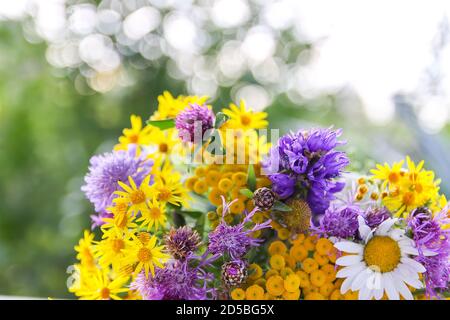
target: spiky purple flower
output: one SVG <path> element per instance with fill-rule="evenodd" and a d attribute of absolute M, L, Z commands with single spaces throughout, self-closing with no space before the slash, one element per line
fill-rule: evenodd
<path fill-rule="evenodd" d="M 201 242 L 201 238 L 197 231 L 194 230 L 187 226 L 183 226 L 176 229 L 172 228 L 164 238 L 166 247 L 169 253 L 176 259 L 180 260 L 184 260 L 188 256 L 196 251 Z"/>
<path fill-rule="evenodd" d="M 385 207 L 369 207 L 369 208 L 365 210 L 364 215 L 365 220 L 367 225 L 372 229 L 377 227 L 383 222 L 392 216 L 391 212 Z"/>
<path fill-rule="evenodd" d="M 218 256 L 206 258 L 206 256 L 198 257 L 191 255 L 184 260 L 172 260 L 167 263 L 163 269 L 159 268 L 155 268 L 155 276 L 147 278 L 142 271 L 131 284 L 130 289 L 137 290 L 144 300 L 204 300 L 214 298 L 216 294 L 215 289 L 210 285 L 214 279 L 214 275 L 205 271 L 205 268 L 209 266 Z"/>
<path fill-rule="evenodd" d="M 362 210 L 358 206 L 354 205 L 347 205 L 339 206 L 332 204 L 325 212 L 320 221 L 318 226 L 311 225 L 312 231 L 318 234 L 323 235 L 330 237 L 346 238 L 351 237 L 356 237 L 358 233 L 358 216 L 362 214 Z"/>
<path fill-rule="evenodd" d="M 280 198 L 285 199 L 295 194 L 298 194 L 307 201 L 314 214 L 323 214 L 330 204 L 330 201 L 334 199 L 334 193 L 341 191 L 345 185 L 335 179 L 340 177 L 343 170 L 349 163 L 349 159 L 344 152 L 336 151 L 335 148 L 345 143 L 337 139 L 342 134 L 342 130 L 335 130 L 329 129 L 314 129 L 287 134 L 279 139 L 278 144 L 271 149 L 269 156 L 264 162 L 263 166 L 272 182 L 272 189 L 278 194 Z"/>
<path fill-rule="evenodd" d="M 443 226 L 450 224 L 450 219 L 448 219 L 447 214 L 449 207 L 447 207 L 433 217 L 431 211 L 426 208 L 420 207 L 411 212 L 408 222 L 408 226 L 411 231 L 419 253 L 417 259 L 425 268 L 424 278 L 426 287 L 427 296 L 436 296 L 438 290 L 447 289 L 450 278 L 450 229 L 443 229 Z"/>
<path fill-rule="evenodd" d="M 203 136 L 206 131 L 213 128 L 215 119 L 214 112 L 205 105 L 191 104 L 177 115 L 175 122 L 176 127 L 179 132 L 179 136 L 183 141 L 188 142 L 195 142 L 194 139 L 198 138 L 203 140 Z"/>
<path fill-rule="evenodd" d="M 118 180 L 128 184 L 128 178 L 130 175 L 137 184 L 140 184 L 149 173 L 154 162 L 144 156 L 136 156 L 136 148 L 132 145 L 127 151 L 121 150 L 94 156 L 90 160 L 89 172 L 85 177 L 85 185 L 80 189 L 85 193 L 87 198 L 94 204 L 96 212 L 100 213 L 105 212 L 107 207 L 111 205 L 112 200 L 117 196 L 113 193 L 119 189 Z"/>
<path fill-rule="evenodd" d="M 258 208 L 253 209 L 250 213 L 245 212 L 245 217 L 241 223 L 233 226 L 229 225 L 225 222 L 224 217 L 229 211 L 230 207 L 234 201 L 227 204 L 223 198 L 223 211 L 222 220 L 215 230 L 209 233 L 209 240 L 208 251 L 213 254 L 217 254 L 221 255 L 226 254 L 230 255 L 233 260 L 238 260 L 246 254 L 250 248 L 258 246 L 264 240 L 251 237 L 253 232 L 270 227 L 271 219 L 259 224 L 255 224 L 252 228 L 248 229 L 246 228 L 246 224 L 251 221 L 251 219 L 258 210 Z"/>

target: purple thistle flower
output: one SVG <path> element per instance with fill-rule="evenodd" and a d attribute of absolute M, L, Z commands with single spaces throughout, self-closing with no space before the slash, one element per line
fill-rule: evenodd
<path fill-rule="evenodd" d="M 204 268 L 210 266 L 217 256 L 206 258 L 206 256 L 198 257 L 191 255 L 184 260 L 172 260 L 167 263 L 164 268 L 156 268 L 154 277 L 146 277 L 142 271 L 131 284 L 130 289 L 138 291 L 144 300 L 204 300 L 214 298 L 216 294 L 215 289 L 209 286 L 214 279 L 214 275 L 205 271 Z M 198 264 L 195 266 L 192 264 Z"/>
<path fill-rule="evenodd" d="M 349 205 L 337 206 L 332 204 L 325 212 L 320 221 L 318 226 L 311 225 L 311 230 L 315 233 L 321 235 L 325 235 L 329 237 L 348 238 L 350 237 L 355 238 L 358 234 L 358 216 L 362 214 L 362 210 L 358 206 L 354 205 Z"/>
<path fill-rule="evenodd" d="M 136 150 L 135 146 L 131 146 L 127 151 L 121 150 L 94 156 L 90 160 L 89 172 L 85 177 L 85 185 L 80 189 L 85 193 L 87 198 L 94 204 L 96 212 L 100 213 L 105 212 L 107 207 L 112 204 L 112 200 L 117 196 L 113 193 L 119 189 L 118 180 L 128 184 L 128 177 L 131 176 L 138 186 L 150 172 L 154 161 L 147 159 L 142 155 L 136 158 Z"/>
<path fill-rule="evenodd" d="M 450 219 L 446 218 L 449 207 L 447 206 L 433 217 L 429 209 L 422 207 L 415 209 L 410 215 L 407 221 L 408 226 L 411 231 L 419 253 L 417 260 L 422 263 L 426 270 L 424 277 L 426 288 L 426 292 L 428 296 L 437 296 L 437 289 L 447 289 L 450 278 L 450 229 L 443 229 L 442 227 L 450 223 Z"/>
<path fill-rule="evenodd" d="M 377 227 L 383 222 L 392 216 L 391 212 L 385 207 L 369 207 L 364 213 L 364 217 L 367 225 L 372 229 Z"/>
<path fill-rule="evenodd" d="M 314 214 L 318 215 L 323 214 L 328 207 L 331 201 L 334 200 L 334 194 L 342 190 L 345 185 L 341 182 L 337 182 L 335 179 L 340 177 L 344 168 L 349 164 L 349 160 L 346 154 L 342 152 L 333 149 L 345 143 L 338 140 L 343 130 L 335 130 L 329 129 L 312 129 L 308 131 L 300 131 L 296 133 L 290 133 L 280 138 L 277 145 L 272 148 L 267 159 L 266 158 L 263 164 L 264 171 L 269 172 L 269 177 L 272 182 L 272 188 L 282 200 L 297 193 L 308 202 Z"/>
<path fill-rule="evenodd" d="M 216 228 L 216 229 L 209 234 L 209 240 L 208 251 L 213 254 L 223 255 L 224 254 L 229 254 L 233 260 L 238 260 L 247 253 L 250 248 L 258 246 L 264 240 L 253 238 L 251 234 L 255 231 L 270 227 L 271 220 L 268 220 L 260 224 L 256 224 L 250 229 L 245 228 L 246 223 L 250 222 L 255 213 L 259 211 L 258 208 L 253 209 L 250 213 L 244 212 L 246 215 L 242 222 L 234 226 L 229 225 L 224 221 L 224 217 L 229 211 L 230 206 L 237 200 L 235 200 L 227 204 L 222 196 L 223 202 L 223 210 L 222 221 Z"/>
<path fill-rule="evenodd" d="M 200 236 L 198 232 L 187 226 L 183 226 L 176 229 L 172 227 L 170 231 L 166 234 L 164 238 L 166 247 L 169 253 L 176 259 L 180 260 L 184 260 L 188 256 L 193 253 L 197 250 L 201 242 Z"/>
<path fill-rule="evenodd" d="M 203 136 L 206 131 L 213 128 L 215 119 L 214 113 L 205 105 L 191 104 L 182 111 L 182 112 L 177 115 L 175 122 L 176 127 L 179 132 L 179 136 L 183 141 L 188 142 L 196 142 L 194 141 L 197 137 L 203 140 Z"/>

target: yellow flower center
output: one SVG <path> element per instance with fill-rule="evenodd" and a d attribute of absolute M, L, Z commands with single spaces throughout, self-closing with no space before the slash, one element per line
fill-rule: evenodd
<path fill-rule="evenodd" d="M 391 172 L 388 177 L 389 182 L 393 183 L 397 183 L 399 179 L 399 177 L 398 173 L 394 172 Z"/>
<path fill-rule="evenodd" d="M 167 144 L 166 143 L 163 143 L 159 144 L 159 151 L 163 153 L 164 153 L 168 152 L 168 148 L 169 149 Z"/>
<path fill-rule="evenodd" d="M 241 123 L 245 126 L 249 125 L 251 122 L 251 117 L 245 114 L 244 114 L 240 116 Z"/>
<path fill-rule="evenodd" d="M 128 208 L 128 206 L 126 202 L 117 202 L 115 206 L 115 210 L 117 214 L 125 214 Z"/>
<path fill-rule="evenodd" d="M 137 143 L 139 139 L 139 135 L 137 134 L 131 134 L 128 138 L 131 144 L 132 143 Z"/>
<path fill-rule="evenodd" d="M 147 248 L 140 248 L 138 252 L 138 259 L 139 261 L 144 263 L 148 262 L 152 259 L 152 255 L 151 251 Z"/>
<path fill-rule="evenodd" d="M 414 204 L 415 198 L 414 193 L 412 192 L 406 192 L 403 196 L 403 202 L 406 206 L 410 206 Z"/>
<path fill-rule="evenodd" d="M 125 245 L 124 241 L 121 239 L 114 239 L 112 240 L 111 241 L 111 246 L 112 250 L 116 253 L 119 253 L 123 248 L 124 250 Z"/>
<path fill-rule="evenodd" d="M 168 201 L 171 196 L 171 193 L 169 189 L 165 188 L 160 188 L 162 189 L 159 189 L 158 199 L 161 201 Z"/>
<path fill-rule="evenodd" d="M 103 299 L 109 299 L 110 297 L 110 290 L 106 287 L 105 287 L 101 289 L 100 293 L 100 297 Z"/>
<path fill-rule="evenodd" d="M 393 270 L 397 267 L 400 262 L 401 257 L 401 253 L 400 248 L 397 242 L 391 238 L 387 236 L 375 236 L 369 241 L 365 247 L 364 252 L 364 260 L 368 266 L 372 266 L 378 268 L 382 273 L 389 272 Z"/>
<path fill-rule="evenodd" d="M 133 204 L 139 204 L 144 202 L 146 197 L 144 192 L 141 190 L 134 190 L 130 195 L 130 199 Z"/>
<path fill-rule="evenodd" d="M 421 193 L 423 191 L 423 187 L 422 184 L 418 183 L 417 183 L 413 185 L 413 189 L 418 193 Z"/>
<path fill-rule="evenodd" d="M 156 219 L 160 218 L 161 214 L 161 212 L 159 208 L 152 208 L 149 213 L 150 217 L 154 219 Z"/>

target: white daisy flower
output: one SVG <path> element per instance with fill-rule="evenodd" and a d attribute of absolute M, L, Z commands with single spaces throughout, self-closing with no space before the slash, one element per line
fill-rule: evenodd
<path fill-rule="evenodd" d="M 423 287 L 423 283 L 419 279 L 419 274 L 426 271 L 423 265 L 410 257 L 418 254 L 414 241 L 406 236 L 404 229 L 393 228 L 398 219 L 394 218 L 387 219 L 374 230 L 367 226 L 363 217 L 358 216 L 359 232 L 363 240 L 362 244 L 350 241 L 341 241 L 334 244 L 337 249 L 350 255 L 343 256 L 336 260 L 336 265 L 344 267 L 337 273 L 336 277 L 345 278 L 341 287 L 341 293 L 345 294 L 348 290 L 359 291 L 359 300 L 381 299 L 385 291 L 390 300 L 399 300 L 401 295 L 404 299 L 413 300 L 413 296 L 407 285 L 419 289 Z"/>

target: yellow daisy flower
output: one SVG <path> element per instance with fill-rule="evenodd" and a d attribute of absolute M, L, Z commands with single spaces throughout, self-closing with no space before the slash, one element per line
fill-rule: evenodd
<path fill-rule="evenodd" d="M 139 212 L 143 213 L 149 211 L 147 200 L 152 198 L 153 189 L 149 184 L 151 176 L 149 174 L 142 182 L 138 188 L 135 183 L 132 177 L 129 175 L 129 180 L 130 186 L 120 181 L 118 182 L 123 191 L 118 191 L 114 192 L 121 197 L 123 201 L 126 201 L 129 205 L 128 211 L 135 215 Z"/>
<path fill-rule="evenodd" d="M 376 167 L 378 169 L 372 169 L 371 172 L 374 176 L 375 179 L 384 180 L 382 188 L 383 186 L 384 189 L 387 185 L 389 183 L 394 185 L 398 183 L 401 177 L 401 173 L 403 164 L 404 164 L 404 160 L 399 161 L 393 164 L 392 168 L 386 163 L 384 163 L 384 165 L 377 164 Z"/>
<path fill-rule="evenodd" d="M 171 129 L 162 130 L 156 127 L 153 127 L 152 134 L 149 139 L 149 143 L 150 147 L 149 149 L 150 157 L 159 162 L 163 162 L 167 160 L 171 157 L 177 156 L 177 155 L 181 156 L 185 153 L 184 146 L 180 138 L 179 139 L 177 130 L 173 128 Z"/>
<path fill-rule="evenodd" d="M 125 258 L 124 250 L 128 247 L 128 243 L 127 236 L 123 236 L 115 234 L 111 234 L 109 237 L 98 242 L 95 247 L 95 257 L 99 259 L 99 264 L 104 268 L 105 268 L 111 265 L 113 268 L 113 270 L 119 270 L 123 263 L 123 259 Z"/>
<path fill-rule="evenodd" d="M 114 233 L 118 235 L 122 235 L 127 232 L 131 229 L 137 228 L 137 225 L 134 221 L 135 216 L 127 209 L 129 208 L 127 199 L 122 198 L 117 198 L 113 200 L 114 206 L 107 208 L 107 211 L 112 213 L 114 217 L 108 218 L 103 218 L 104 223 L 101 227 L 103 234 L 103 238 L 107 238 Z"/>
<path fill-rule="evenodd" d="M 185 205 L 190 198 L 188 195 L 187 190 L 183 185 L 181 181 L 181 175 L 173 170 L 171 164 L 167 162 L 165 164 L 159 173 L 155 175 L 155 180 L 154 187 L 156 194 L 157 199 L 159 202 L 170 203 L 176 206 Z"/>
<path fill-rule="evenodd" d="M 119 277 L 113 280 L 109 276 L 107 270 L 98 270 L 93 276 L 86 279 L 86 284 L 74 293 L 82 299 L 89 300 L 108 300 L 112 299 L 117 300 L 121 300 L 119 294 L 124 293 L 129 291 L 129 289 L 123 286 L 128 282 L 128 277 Z"/>
<path fill-rule="evenodd" d="M 143 227 L 147 226 L 147 232 L 154 227 L 156 232 L 161 225 L 163 227 L 167 219 L 165 214 L 166 208 L 166 204 L 163 202 L 158 202 L 155 197 L 152 202 L 148 202 L 149 210 L 143 213 L 141 217 L 136 222 L 142 222 L 139 226 Z"/>
<path fill-rule="evenodd" d="M 244 100 L 241 100 L 239 107 L 232 103 L 230 104 L 229 108 L 223 108 L 222 112 L 231 118 L 224 124 L 224 128 L 229 129 L 242 129 L 246 130 L 251 129 L 257 129 L 266 128 L 268 125 L 267 117 L 267 113 L 263 112 L 254 112 L 250 109 L 247 109 L 246 105 Z"/>
<path fill-rule="evenodd" d="M 119 137 L 119 143 L 115 146 L 114 150 L 127 150 L 129 144 L 135 144 L 139 147 L 143 145 L 148 145 L 150 142 L 150 138 L 152 135 L 152 131 L 153 127 L 146 125 L 144 128 L 141 117 L 135 115 L 131 115 L 131 128 L 125 128 L 123 131 L 123 136 Z"/>
<path fill-rule="evenodd" d="M 130 242 L 130 247 L 124 250 L 126 257 L 125 262 L 131 264 L 136 264 L 134 271 L 134 275 L 138 274 L 143 269 L 147 278 L 150 269 L 152 276 L 156 275 L 155 274 L 155 265 L 160 268 L 164 268 L 164 264 L 170 256 L 162 252 L 164 250 L 164 246 L 156 246 L 157 242 L 157 238 L 153 234 L 148 241 L 143 242 L 135 236 L 133 236 Z"/>
<path fill-rule="evenodd" d="M 381 180 L 382 201 L 384 205 L 396 215 L 405 217 L 409 215 L 410 211 L 417 207 L 426 205 L 430 207 L 436 207 L 445 202 L 439 194 L 439 188 L 440 180 L 434 180 L 435 176 L 433 171 L 424 170 L 424 160 L 417 165 L 408 157 L 406 158 L 407 166 L 407 170 L 402 168 L 403 161 L 397 163 L 391 168 L 386 163 L 384 166 L 378 165 L 378 170 L 372 170 L 375 178 Z"/>
<path fill-rule="evenodd" d="M 78 244 L 74 248 L 77 253 L 76 257 L 82 264 L 88 268 L 95 268 L 95 262 L 93 250 L 94 246 L 94 234 L 87 230 L 85 230 L 84 233 L 84 237 L 80 239 Z"/>
<path fill-rule="evenodd" d="M 151 118 L 153 120 L 162 120 L 174 118 L 191 103 L 193 103 L 201 105 L 205 104 L 208 98 L 207 96 L 200 97 L 196 96 L 179 96 L 175 99 L 170 92 L 164 91 L 162 95 L 158 96 L 158 107 L 156 111 Z"/>

